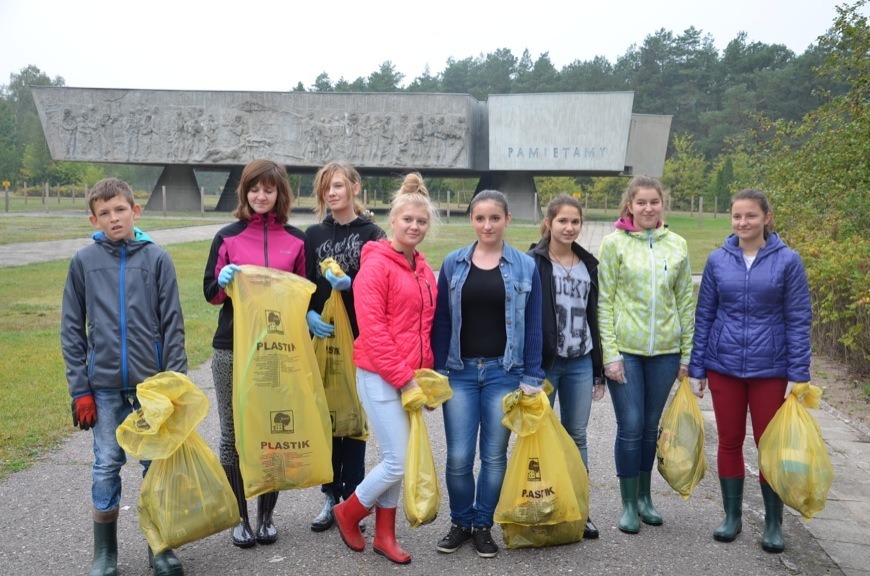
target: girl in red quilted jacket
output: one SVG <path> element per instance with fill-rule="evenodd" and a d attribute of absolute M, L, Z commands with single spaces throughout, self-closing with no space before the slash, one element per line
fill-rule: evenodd
<path fill-rule="evenodd" d="M 360 483 L 350 498 L 333 507 L 342 540 L 353 550 L 362 551 L 366 544 L 358 523 L 374 509 L 376 516 L 373 549 L 397 564 L 408 564 L 412 557 L 396 543 L 395 528 L 397 504 L 404 474 L 410 427 L 408 415 L 401 405 L 401 393 L 419 387 L 413 375 L 418 368 L 433 368 L 434 360 L 430 340 L 436 297 L 436 281 L 431 269 L 417 248 L 437 219 L 437 213 L 430 201 L 428 192 L 420 175 L 414 173 L 407 175 L 393 200 L 390 214 L 391 238 L 363 245 L 360 270 L 353 282 L 359 331 L 354 348 L 354 362 L 357 367 L 357 389 L 372 428 L 380 444 L 381 460 Z"/>

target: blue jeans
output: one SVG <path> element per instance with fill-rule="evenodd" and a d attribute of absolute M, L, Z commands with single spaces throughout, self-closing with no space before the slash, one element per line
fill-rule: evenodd
<path fill-rule="evenodd" d="M 560 420 L 563 426 L 574 441 L 581 454 L 584 465 L 588 468 L 587 443 L 587 428 L 590 416 L 592 402 L 594 381 L 591 354 L 578 357 L 570 358 L 556 357 L 552 367 L 546 372 L 546 376 L 554 388 L 554 392 L 550 396 L 550 402 L 553 407 L 558 393 L 560 408 Z"/>
<path fill-rule="evenodd" d="M 389 384 L 376 374 L 357 367 L 356 381 L 359 397 L 368 416 L 370 425 L 379 442 L 381 460 L 365 477 L 356 489 L 357 498 L 363 506 L 369 509 L 375 506 L 383 508 L 397 508 L 401 485 L 404 476 L 410 430 L 410 420 L 407 412 L 402 408 L 400 391 Z"/>
<path fill-rule="evenodd" d="M 511 431 L 501 423 L 504 413 L 502 407 L 503 397 L 517 388 L 520 382 L 520 374 L 505 373 L 502 358 L 462 358 L 464 369 L 449 371 L 449 380 L 454 396 L 443 405 L 447 446 L 446 479 L 452 522 L 466 528 L 492 526 L 494 510 L 499 498 L 507 463 L 506 453 Z M 476 486 L 473 472 L 478 434 L 481 464 Z"/>
<path fill-rule="evenodd" d="M 615 459 L 617 476 L 621 478 L 635 478 L 642 472 L 650 472 L 655 461 L 659 422 L 671 389 L 679 372 L 680 354 L 668 354 L 653 356 L 644 356 L 622 353 L 627 383 L 622 384 L 607 380 L 616 417 L 617 427 L 615 446 Z"/>
<path fill-rule="evenodd" d="M 97 412 L 97 419 L 93 429 L 94 441 L 93 448 L 95 459 L 92 471 L 92 500 L 95 509 L 104 512 L 118 508 L 121 497 L 121 469 L 126 462 L 126 454 L 116 440 L 116 429 L 132 411 L 141 408 L 134 391 L 96 390 L 94 395 Z M 151 461 L 141 461 L 144 476 L 148 469 Z"/>

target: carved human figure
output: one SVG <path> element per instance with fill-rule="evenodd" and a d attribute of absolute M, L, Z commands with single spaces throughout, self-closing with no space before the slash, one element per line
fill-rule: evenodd
<path fill-rule="evenodd" d="M 66 108 L 64 111 L 61 123 L 61 127 L 67 134 L 67 140 L 66 153 L 69 158 L 76 154 L 77 144 L 78 122 L 70 109 Z"/>
<path fill-rule="evenodd" d="M 139 136 L 139 118 L 137 109 L 130 109 L 125 117 L 124 128 L 124 133 L 126 140 L 127 159 L 138 158 L 139 146 L 138 140 Z"/>

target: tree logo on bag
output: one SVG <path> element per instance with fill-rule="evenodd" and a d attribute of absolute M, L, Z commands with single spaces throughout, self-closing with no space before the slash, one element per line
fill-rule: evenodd
<path fill-rule="evenodd" d="M 268 333 L 277 334 L 284 334 L 280 311 L 274 310 L 266 310 L 267 330 Z"/>
<path fill-rule="evenodd" d="M 271 430 L 272 433 L 285 434 L 292 434 L 295 430 L 293 414 L 293 410 L 284 410 L 280 411 L 270 412 Z"/>
<path fill-rule="evenodd" d="M 538 458 L 529 458 L 527 478 L 528 481 L 540 481 L 542 480 L 539 461 Z"/>

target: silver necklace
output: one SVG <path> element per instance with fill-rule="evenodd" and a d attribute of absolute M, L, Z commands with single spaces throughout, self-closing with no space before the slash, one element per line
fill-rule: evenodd
<path fill-rule="evenodd" d="M 564 273 L 567 279 L 571 279 L 571 273 L 575 265 L 574 262 L 575 254 L 571 251 L 570 264 L 566 267 L 556 255 L 550 249 L 549 251 L 551 261 L 557 263 Z"/>

